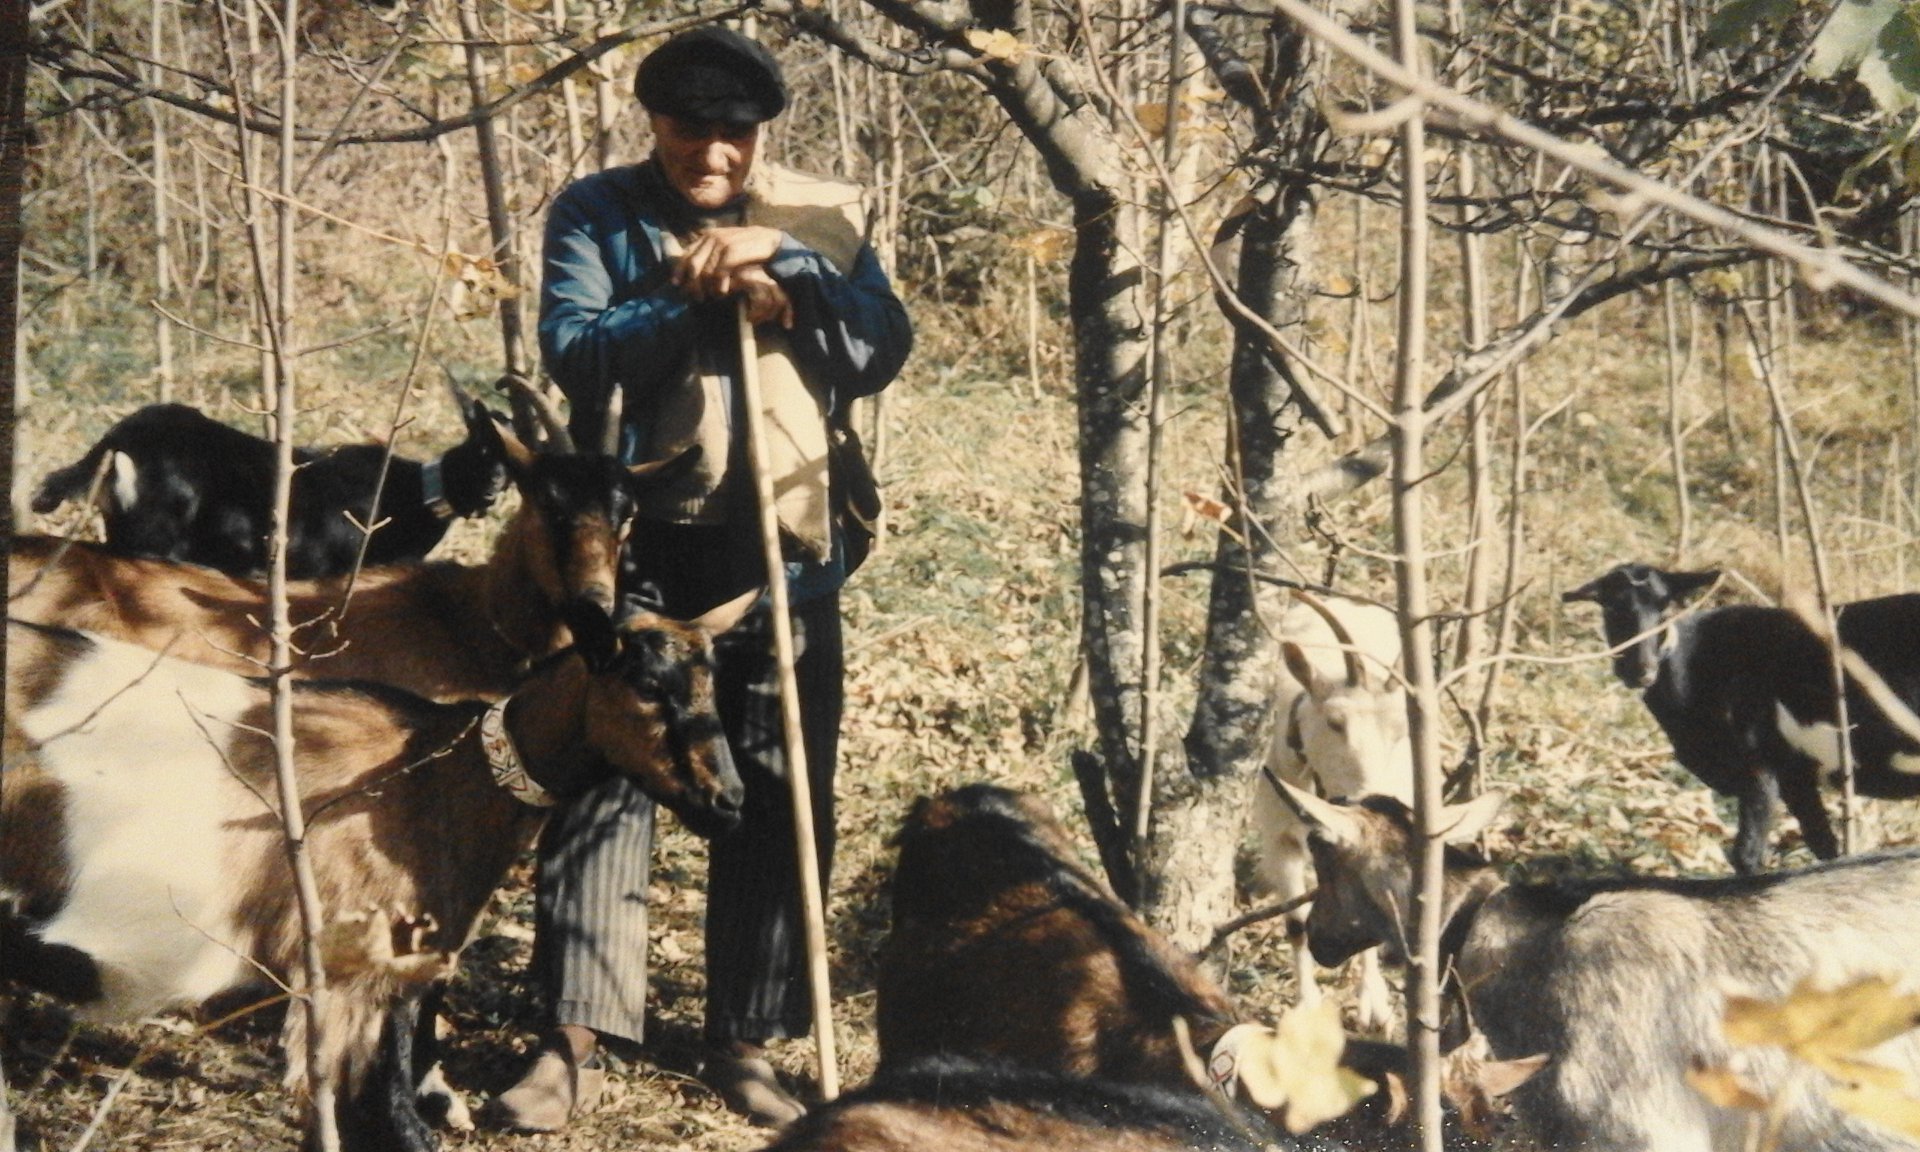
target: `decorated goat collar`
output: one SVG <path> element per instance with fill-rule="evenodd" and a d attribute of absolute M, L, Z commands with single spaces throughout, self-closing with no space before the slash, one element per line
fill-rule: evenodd
<path fill-rule="evenodd" d="M 481 745 L 496 784 L 520 802 L 533 807 L 554 807 L 560 800 L 530 776 L 505 725 L 506 699 L 490 706 L 480 719 L 479 732 Z"/>

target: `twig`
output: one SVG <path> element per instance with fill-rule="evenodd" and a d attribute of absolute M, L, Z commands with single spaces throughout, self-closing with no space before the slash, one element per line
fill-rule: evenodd
<path fill-rule="evenodd" d="M 1216 929 L 1211 939 L 1198 953 L 1203 957 L 1209 955 L 1222 945 L 1230 935 L 1245 927 L 1291 913 L 1311 902 L 1317 896 L 1317 889 L 1296 896 L 1290 899 L 1269 904 L 1245 913 L 1226 922 Z"/>

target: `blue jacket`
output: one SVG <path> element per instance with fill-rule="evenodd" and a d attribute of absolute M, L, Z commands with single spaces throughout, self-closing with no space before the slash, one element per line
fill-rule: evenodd
<path fill-rule="evenodd" d="M 706 369 L 731 381 L 739 370 L 733 306 L 726 302 L 694 303 L 670 283 L 662 245 L 662 231 L 687 232 L 695 223 L 691 210 L 650 162 L 593 173 L 571 184 L 556 199 L 546 224 L 539 336 L 544 365 L 571 403 L 570 427 L 579 443 L 600 443 L 600 423 L 611 387 L 624 386 L 626 420 L 644 419 L 648 385 L 682 379 L 696 354 Z M 789 338 L 801 371 L 833 411 L 850 400 L 877 393 L 896 377 L 912 346 L 911 324 L 870 246 L 862 247 L 852 269 L 844 275 L 824 257 L 787 236 L 767 269 L 792 300 L 796 322 Z"/>

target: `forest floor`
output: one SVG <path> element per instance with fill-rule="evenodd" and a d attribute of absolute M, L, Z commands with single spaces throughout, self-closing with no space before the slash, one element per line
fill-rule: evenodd
<path fill-rule="evenodd" d="M 1090 851 L 1066 757 L 1089 736 L 1069 697 L 1077 646 L 1077 472 L 1073 407 L 1063 390 L 935 354 L 927 344 L 886 407 L 888 537 L 847 591 L 849 694 L 838 791 L 840 846 L 830 897 L 832 972 L 842 1083 L 859 1085 L 873 1069 L 873 954 L 887 927 L 888 840 L 913 797 L 968 782 L 987 780 L 1043 795 Z M 1643 395 L 1640 430 L 1657 426 L 1653 366 L 1600 354 L 1598 325 L 1562 342 L 1531 370 L 1550 401 L 1570 387 L 1591 389 L 1540 440 L 1532 470 L 1532 552 L 1518 607 L 1517 661 L 1508 666 L 1486 741 L 1485 780 L 1511 797 L 1488 845 L 1496 858 L 1528 857 L 1528 871 L 1724 872 L 1731 811 L 1673 765 L 1669 748 L 1639 703 L 1608 674 L 1592 609 L 1561 606 L 1557 594 L 1622 559 L 1667 559 L 1666 531 L 1632 504 L 1654 500 L 1661 445 L 1594 416 L 1621 394 Z M 6 1005 L 3 1055 L 12 1100 L 45 1149 L 268 1150 L 297 1146 L 297 1112 L 281 1085 L 275 1009 L 216 1026 L 186 1013 L 123 1028 L 79 1025 L 51 1001 L 17 994 Z M 614 1063 L 605 1104 L 563 1134 L 449 1133 L 447 1148 L 475 1152 L 625 1149 L 742 1152 L 768 1139 L 727 1112 L 694 1076 L 701 1005 L 702 845 L 668 820 L 653 871 L 650 1033 L 642 1050 Z M 531 944 L 531 894 L 524 862 L 501 889 L 463 960 L 450 1000 L 449 1079 L 477 1105 L 514 1081 L 541 1018 L 525 979 Z M 1175 431 L 1170 560 L 1209 558 L 1212 526 L 1179 524 L 1177 492 L 1217 490 L 1217 390 L 1209 383 L 1181 400 L 1197 414 Z M 1289 964 L 1277 924 L 1240 932 L 1225 966 L 1229 988 L 1250 1017 L 1270 1019 L 1292 998 Z M 42 396 L 36 426 L 27 466 L 34 477 L 71 458 L 130 404 Z M 1178 735 L 1198 652 L 1203 580 L 1168 580 L 1169 731 Z M 1378 492 L 1351 500 L 1334 514 L 1341 531 L 1378 549 L 1386 531 L 1385 496 Z M 1702 564 L 1753 546 L 1754 528 L 1715 528 L 1694 555 Z M 775 1056 L 805 1094 L 813 1088 L 811 1042 L 785 1041 Z M 489 526 L 464 524 L 441 554 L 478 558 Z M 1388 566 L 1357 561 L 1342 573 L 1349 585 L 1381 594 Z M 1884 562 L 1854 571 L 1861 592 L 1885 590 L 1903 576 Z M 1762 481 L 1739 457 L 1719 482 L 1732 494 Z M 435 414 L 428 425 L 450 435 L 451 414 Z M 1451 755 L 1465 739 L 1449 715 Z M 85 531 L 71 516 L 42 527 Z M 1874 835 L 1906 839 L 1904 825 Z"/>

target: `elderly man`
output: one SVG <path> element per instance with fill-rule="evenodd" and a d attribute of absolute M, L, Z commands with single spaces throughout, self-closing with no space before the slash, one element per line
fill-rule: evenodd
<path fill-rule="evenodd" d="M 896 376 L 912 345 L 909 322 L 865 237 L 859 189 L 757 161 L 762 125 L 784 111 L 788 95 L 776 61 L 755 41 L 711 25 L 673 37 L 642 61 L 635 83 L 656 143 L 647 161 L 582 178 L 557 196 L 547 222 L 539 335 L 546 368 L 568 396 L 575 440 L 596 444 L 617 411 L 619 449 L 629 462 L 662 459 L 699 444 L 699 459 L 681 485 L 642 509 L 626 555 L 622 591 L 632 602 L 686 618 L 767 582 L 739 387 L 742 347 L 736 310 L 753 321 L 792 601 L 805 743 L 823 877 L 832 854 L 832 787 L 844 690 L 838 590 L 847 573 L 845 542 L 827 476 L 828 421 L 854 399 L 878 392 Z M 805 1035 L 811 1022 L 789 791 L 768 612 L 764 604 L 718 646 L 719 710 L 748 795 L 742 828 L 710 846 L 706 938 L 707 990 L 703 1077 L 734 1108 L 760 1124 L 781 1125 L 805 1111 L 779 1083 L 762 1049 L 769 1039 Z M 596 1055 L 602 1038 L 641 1039 L 644 1007 L 647 875 L 653 807 L 625 781 L 612 781 L 562 811 L 541 841 L 534 973 L 553 1014 L 532 1069 L 497 1101 L 500 1119 L 516 1128 L 551 1132 L 591 1106 L 604 1079 Z"/>

